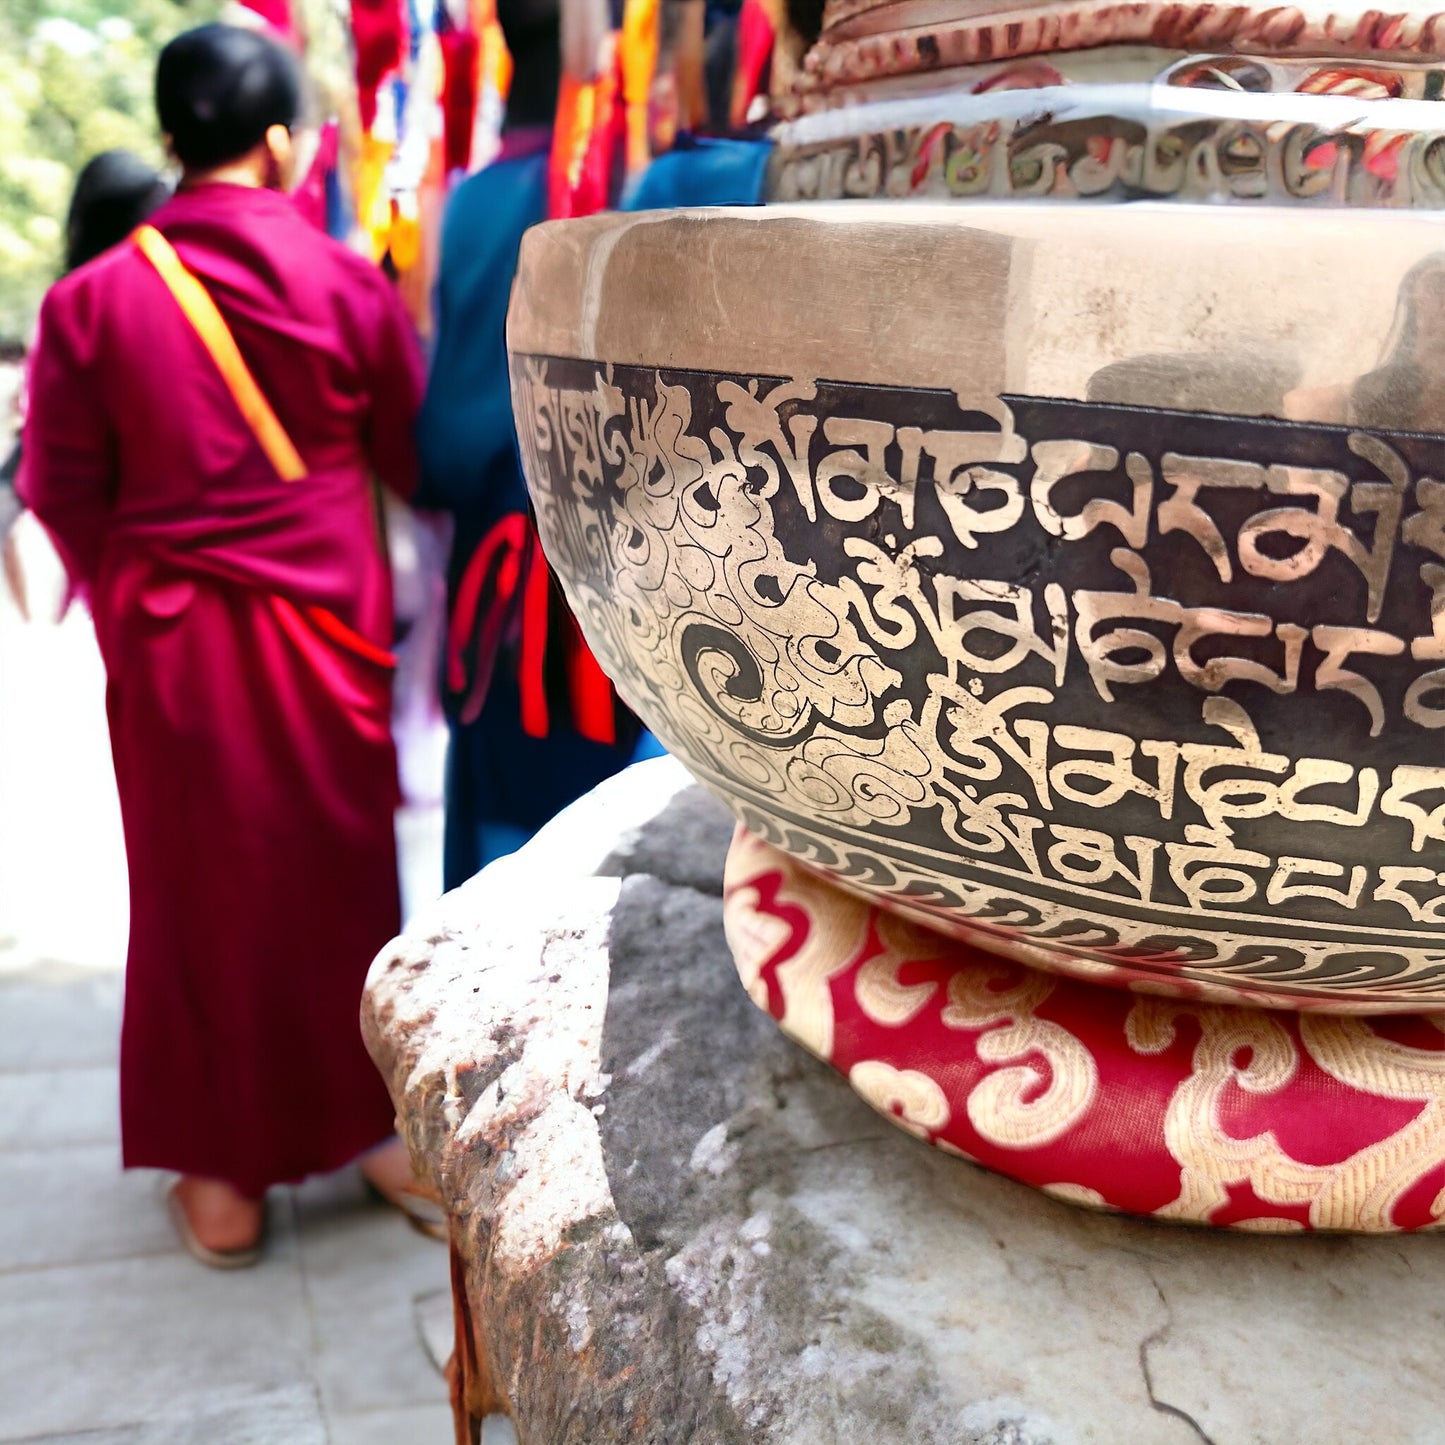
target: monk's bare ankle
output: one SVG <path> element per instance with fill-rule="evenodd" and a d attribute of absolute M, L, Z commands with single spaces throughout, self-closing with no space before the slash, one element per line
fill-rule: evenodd
<path fill-rule="evenodd" d="M 435 1191 L 413 1174 L 409 1154 L 401 1138 L 394 1138 L 365 1154 L 359 1162 L 362 1175 L 378 1193 L 391 1200 L 402 1194 L 413 1194 L 423 1198 L 435 1198 Z"/>
<path fill-rule="evenodd" d="M 259 1241 L 264 1224 L 265 1210 L 264 1201 L 250 1199 L 226 1182 L 194 1176 L 183 1176 L 176 1188 L 177 1199 L 197 1240 L 206 1248 L 222 1253 L 250 1248 Z"/>

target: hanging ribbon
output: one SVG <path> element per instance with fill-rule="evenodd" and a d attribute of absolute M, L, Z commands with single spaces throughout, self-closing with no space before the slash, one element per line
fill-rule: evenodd
<path fill-rule="evenodd" d="M 747 127 L 753 102 L 760 96 L 766 96 L 771 62 L 777 35 L 775 24 L 763 0 L 743 0 L 738 22 L 736 41 L 736 61 L 730 109 L 730 125 L 739 131 Z"/>
<path fill-rule="evenodd" d="M 476 32 L 470 28 L 457 28 L 443 21 L 439 22 L 438 38 L 442 53 L 443 67 L 442 100 L 445 174 L 470 169 L 474 129 L 479 90 L 481 46 Z"/>
<path fill-rule="evenodd" d="M 358 99 L 362 128 L 370 133 L 376 121 L 379 89 L 388 76 L 401 70 L 407 47 L 407 27 L 400 0 L 350 0 L 350 14 L 355 47 Z"/>
<path fill-rule="evenodd" d="M 595 79 L 586 82 L 564 73 L 561 83 L 549 176 L 548 218 L 564 219 L 591 215 L 611 205 L 620 77 L 615 44 L 610 37 L 605 45 L 605 65 Z"/>
<path fill-rule="evenodd" d="M 240 0 L 240 8 L 257 16 L 278 36 L 288 41 L 294 38 L 295 30 L 290 0 Z"/>
<path fill-rule="evenodd" d="M 660 46 L 660 0 L 626 0 L 619 44 L 626 133 L 626 166 L 629 176 L 639 174 L 650 163 L 649 106 Z"/>
<path fill-rule="evenodd" d="M 503 646 L 515 641 L 522 727 L 527 736 L 547 737 L 553 720 L 547 680 L 560 669 L 565 672 L 572 724 L 581 736 L 609 746 L 617 741 L 616 705 L 611 683 L 592 656 L 556 588 L 533 521 L 528 514 L 514 513 L 504 516 L 481 540 L 461 579 L 449 626 L 446 665 L 447 688 L 459 704 L 459 720 L 468 724 L 480 716 Z"/>

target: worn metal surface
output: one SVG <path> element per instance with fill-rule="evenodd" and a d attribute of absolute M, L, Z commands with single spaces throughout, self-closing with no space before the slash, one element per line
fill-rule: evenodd
<path fill-rule="evenodd" d="M 1207 201 L 1213 203 L 1416 208 L 1445 207 L 1445 13 L 1426 6 L 1381 10 L 1347 2 L 1298 5 L 1101 3 L 1097 0 L 1040 0 L 1036 3 L 984 4 L 961 0 L 833 0 L 803 73 L 781 101 L 766 191 L 769 200 L 787 203 L 849 198 L 981 200 L 1016 198 Z"/>
<path fill-rule="evenodd" d="M 1330 212 L 1297 226 L 1288 211 L 999 205 L 960 209 L 864 205 L 565 222 L 528 235 L 510 329 L 519 437 L 543 537 L 597 655 L 649 726 L 753 831 L 855 887 L 1022 962 L 1136 987 L 1275 1006 L 1409 1012 L 1445 1004 L 1445 374 L 1445 256 L 1439 219 Z"/>
<path fill-rule="evenodd" d="M 834 0 L 825 13 L 824 33 L 807 58 L 801 91 L 805 97 L 887 76 L 940 72 L 975 64 L 1117 46 L 1149 46 L 1192 53 L 1218 51 L 1260 56 L 1278 55 L 1416 62 L 1437 60 L 1445 48 L 1445 14 L 1434 4 L 1377 8 L 1360 0 L 1305 0 L 1295 5 L 1220 3 L 1179 4 L 1169 0 L 1143 0 L 1122 4 L 1112 0 L 1016 0 L 1013 4 L 979 3 L 975 0 L 897 0 L 881 4 L 860 0 Z"/>
<path fill-rule="evenodd" d="M 1402 98 L 1361 99 L 1354 75 L 1317 62 L 1312 75 L 1291 74 L 1289 66 L 1248 64 L 1250 73 L 1306 84 L 1323 73 L 1338 77 L 1338 94 L 1228 88 L 1228 62 L 1195 57 L 1164 72 L 1163 83 L 1109 79 L 1022 85 L 977 93 L 965 83 L 917 96 L 896 79 L 878 85 L 889 98 L 873 100 L 872 89 L 839 97 L 841 104 L 778 126 L 768 172 L 767 199 L 783 203 L 848 199 L 926 199 L 970 202 L 1012 199 L 1090 200 L 1167 200 L 1251 205 L 1439 209 L 1445 206 L 1445 102 L 1406 96 L 1440 86 L 1441 71 L 1400 70 Z M 1170 74 L 1220 79 L 1215 87 L 1168 84 Z M 987 68 L 981 87 L 1007 82 L 1009 68 Z M 1384 92 L 1378 76 L 1358 83 Z"/>

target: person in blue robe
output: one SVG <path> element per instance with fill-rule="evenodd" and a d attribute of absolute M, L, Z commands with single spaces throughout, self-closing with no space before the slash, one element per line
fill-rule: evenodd
<path fill-rule="evenodd" d="M 518 848 L 556 813 L 633 759 L 639 729 L 621 712 L 614 742 L 595 741 L 579 732 L 564 707 L 552 706 L 544 736 L 525 727 L 519 636 L 523 599 L 497 596 L 494 567 L 481 593 L 483 618 L 457 620 L 458 601 L 468 602 L 468 570 L 494 561 L 521 535 L 529 504 L 515 438 L 505 344 L 505 320 L 522 234 L 547 215 L 548 162 L 560 77 L 558 0 L 501 0 L 497 13 L 514 65 L 499 157 L 456 188 L 444 219 L 436 300 L 436 342 L 418 433 L 422 480 L 415 505 L 449 514 L 455 527 L 448 581 L 453 640 L 444 695 L 450 733 L 447 764 L 444 887 L 456 887 L 492 860 Z M 566 613 L 554 593 L 548 609 L 554 635 Z M 475 632 L 494 631 L 490 655 L 479 658 Z M 518 546 L 514 562 L 537 567 L 541 559 Z"/>
<path fill-rule="evenodd" d="M 773 145 L 768 140 L 712 138 L 680 136 L 674 149 L 654 160 L 636 181 L 620 208 L 628 212 L 673 208 L 713 206 L 750 206 L 763 204 L 766 167 Z"/>
<path fill-rule="evenodd" d="M 561 68 L 556 0 L 502 0 L 497 13 L 515 64 L 499 158 L 457 187 L 444 220 L 436 301 L 437 332 L 428 387 L 418 426 L 422 481 L 415 505 L 449 513 L 455 526 L 448 588 L 455 635 L 474 636 L 474 620 L 457 613 L 479 589 L 467 586 L 468 570 L 486 563 L 512 519 L 526 516 L 528 502 L 514 430 L 505 341 L 505 321 L 522 234 L 547 216 L 548 158 Z M 519 847 L 557 812 L 633 760 L 661 752 L 653 739 L 624 720 L 613 743 L 595 741 L 576 730 L 563 708 L 553 707 L 546 736 L 532 736 L 526 727 L 515 635 L 503 639 L 495 660 L 482 662 L 484 696 L 479 708 L 466 706 L 466 680 L 453 675 L 445 692 L 450 732 L 446 786 L 444 885 L 455 888 L 489 862 Z M 686 140 L 646 170 L 623 209 L 760 203 L 769 146 L 764 141 Z"/>

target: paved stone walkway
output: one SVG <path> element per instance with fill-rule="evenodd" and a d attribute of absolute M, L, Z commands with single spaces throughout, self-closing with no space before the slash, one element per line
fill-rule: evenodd
<path fill-rule="evenodd" d="M 202 1269 L 179 1250 L 162 1206 L 163 1175 L 120 1172 L 116 1130 L 118 974 L 41 962 L 0 976 L 0 1349 L 0 1440 L 105 1445 L 447 1445 L 452 1436 L 444 1386 L 421 1336 L 428 1323 L 443 1337 L 449 1321 L 446 1251 L 411 1232 L 395 1214 L 368 1202 L 354 1171 L 274 1193 L 270 1249 L 258 1268 L 228 1275 Z"/>
<path fill-rule="evenodd" d="M 117 1038 L 125 928 L 124 863 L 104 730 L 100 669 L 85 617 L 23 627 L 7 597 L 0 597 L 0 1441 L 79 1445 L 449 1445 L 453 1437 L 445 1388 L 434 1359 L 450 1347 L 447 1252 L 410 1231 L 395 1213 L 368 1202 L 354 1170 L 273 1194 L 270 1251 L 258 1268 L 227 1275 L 205 1270 L 180 1251 L 164 1212 L 161 1175 L 120 1172 L 117 1133 Z M 403 819 L 409 892 L 414 902 L 439 874 L 437 809 L 424 809 Z M 37 563 L 38 610 L 55 594 L 42 562 Z M 511 1441 L 509 1425 L 488 1426 L 487 1445 Z"/>

